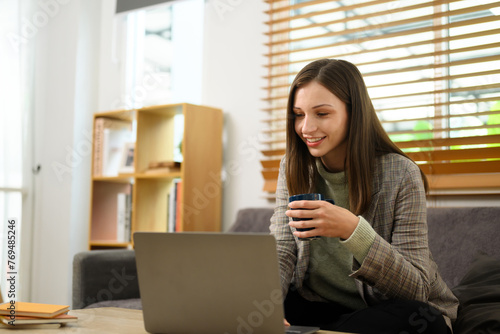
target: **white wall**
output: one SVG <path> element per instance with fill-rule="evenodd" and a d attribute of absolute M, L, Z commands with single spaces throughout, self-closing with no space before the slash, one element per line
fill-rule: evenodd
<path fill-rule="evenodd" d="M 223 228 L 227 229 L 234 220 L 238 209 L 247 207 L 266 206 L 271 205 L 262 196 L 263 181 L 260 173 L 259 132 L 264 124 L 259 121 L 266 116 L 260 110 L 263 106 L 261 98 L 265 97 L 265 81 L 261 78 L 267 73 L 264 69 L 266 48 L 263 44 L 267 41 L 264 34 L 266 27 L 264 23 L 266 18 L 263 11 L 267 9 L 267 4 L 262 1 L 222 1 L 206 1 L 203 80 L 202 104 L 223 108 L 225 121 L 224 168 L 225 179 L 223 189 Z M 222 3 L 226 5 L 222 7 L 215 6 Z"/>
<path fill-rule="evenodd" d="M 35 201 L 33 253 L 31 292 L 31 301 L 37 302 L 70 304 L 71 292 L 71 266 L 73 257 L 76 252 L 86 249 L 88 239 L 90 156 L 89 135 L 91 131 L 91 116 L 97 106 L 97 87 L 96 83 L 99 27 L 99 22 L 95 23 L 93 18 L 99 17 L 100 9 L 99 2 L 91 1 L 73 0 L 69 1 L 51 2 L 52 7 L 43 9 L 40 6 L 37 10 L 41 19 L 46 12 L 48 20 L 45 25 L 40 24 L 36 33 L 29 42 L 36 43 L 35 84 L 35 154 L 34 161 L 42 166 L 41 172 L 35 179 Z"/>

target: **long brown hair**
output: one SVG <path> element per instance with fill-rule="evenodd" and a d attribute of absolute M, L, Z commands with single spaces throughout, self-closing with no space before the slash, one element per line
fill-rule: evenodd
<path fill-rule="evenodd" d="M 372 194 L 372 180 L 376 157 L 388 153 L 396 153 L 409 158 L 392 142 L 380 123 L 368 94 L 363 78 L 356 66 L 344 60 L 330 59 L 321 59 L 306 65 L 298 74 L 292 83 L 288 100 L 287 113 L 287 121 L 286 174 L 288 190 L 290 195 L 313 192 L 315 185 L 315 181 L 319 176 L 315 162 L 316 158 L 310 154 L 307 147 L 295 131 L 295 117 L 293 109 L 297 89 L 313 81 L 317 81 L 346 104 L 349 120 L 349 127 L 347 135 L 347 153 L 344 165 L 349 189 L 350 210 L 357 215 L 364 213 L 369 207 Z M 428 186 L 426 176 L 421 172 L 424 185 L 427 192 Z"/>

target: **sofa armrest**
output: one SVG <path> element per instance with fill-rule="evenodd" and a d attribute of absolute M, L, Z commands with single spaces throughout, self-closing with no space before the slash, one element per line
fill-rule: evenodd
<path fill-rule="evenodd" d="M 98 302 L 109 300 L 118 300 L 136 298 L 140 298 L 135 257 L 135 252 L 132 250 L 97 250 L 93 251 L 87 251 L 76 254 L 73 261 L 73 278 L 72 297 L 73 309 L 79 309 Z"/>

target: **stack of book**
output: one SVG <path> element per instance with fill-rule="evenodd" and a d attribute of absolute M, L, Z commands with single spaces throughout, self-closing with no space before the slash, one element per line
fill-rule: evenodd
<path fill-rule="evenodd" d="M 69 306 L 61 305 L 46 304 L 22 302 L 8 302 L 0 305 L 0 329 L 4 328 L 17 329 L 34 329 L 57 328 L 64 324 L 77 321 L 77 317 L 66 314 L 69 310 Z"/>

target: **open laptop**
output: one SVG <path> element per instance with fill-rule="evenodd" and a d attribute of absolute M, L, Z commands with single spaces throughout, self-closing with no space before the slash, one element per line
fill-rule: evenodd
<path fill-rule="evenodd" d="M 134 238 L 139 285 L 144 317 L 145 328 L 149 333 L 232 334 L 254 334 L 285 333 L 313 333 L 320 328 L 300 327 L 295 326 L 285 327 L 283 321 L 284 317 L 275 239 L 272 235 L 258 234 L 192 233 L 170 233 L 136 232 Z"/>

